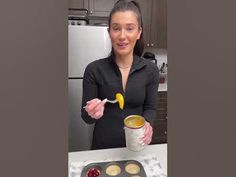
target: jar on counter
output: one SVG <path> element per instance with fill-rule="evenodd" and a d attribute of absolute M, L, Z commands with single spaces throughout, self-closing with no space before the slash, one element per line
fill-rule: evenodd
<path fill-rule="evenodd" d="M 142 136 L 143 137 L 145 130 L 144 126 L 145 122 L 145 118 L 139 115 L 130 115 L 124 119 L 124 123 L 126 146 L 129 150 L 136 151 L 140 151 L 144 149 L 144 145 L 141 140 Z"/>
<path fill-rule="evenodd" d="M 159 83 L 166 83 L 167 81 L 167 73 L 168 65 L 163 62 L 163 63 L 160 69 L 159 78 Z"/>

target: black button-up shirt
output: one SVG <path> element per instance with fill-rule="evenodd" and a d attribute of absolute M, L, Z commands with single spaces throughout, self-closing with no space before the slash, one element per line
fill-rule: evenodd
<path fill-rule="evenodd" d="M 130 115 L 141 115 L 152 125 L 155 118 L 156 118 L 157 98 L 159 79 L 159 72 L 158 68 L 154 63 L 134 55 L 133 63 L 131 67 L 126 86 L 126 90 L 123 90 L 121 72 L 116 64 L 113 56 L 106 58 L 97 60 L 91 63 L 86 67 L 83 79 L 83 96 L 81 114 L 84 121 L 89 124 L 95 123 L 95 126 L 93 134 L 93 138 L 92 149 L 99 149 L 121 147 L 125 146 L 124 124 L 123 122 L 124 118 Z M 94 98 L 114 100 L 115 96 L 118 92 L 123 94 L 125 102 L 123 111 L 120 109 L 118 103 L 114 104 L 106 103 L 103 117 L 98 120 L 91 118 L 83 108 L 86 104 L 86 102 Z"/>

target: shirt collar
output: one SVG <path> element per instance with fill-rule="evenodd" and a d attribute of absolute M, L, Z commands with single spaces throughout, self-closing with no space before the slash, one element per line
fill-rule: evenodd
<path fill-rule="evenodd" d="M 132 72 L 136 70 L 138 70 L 144 67 L 145 65 L 146 67 L 146 64 L 141 57 L 138 56 L 134 54 L 133 58 L 133 62 L 131 67 L 131 71 L 129 72 Z M 115 68 L 119 69 L 115 61 L 115 56 L 111 54 L 108 58 L 108 59 L 112 64 Z"/>

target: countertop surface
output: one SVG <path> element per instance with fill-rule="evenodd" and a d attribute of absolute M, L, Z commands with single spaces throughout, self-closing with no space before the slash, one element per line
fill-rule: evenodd
<path fill-rule="evenodd" d="M 87 164 L 94 162 L 102 162 L 106 161 L 123 160 L 130 159 L 137 160 L 141 160 L 141 162 L 147 163 L 146 164 L 145 169 L 150 175 L 150 170 L 153 171 L 160 169 L 160 170 L 155 172 L 160 173 L 163 177 L 167 176 L 167 144 L 158 144 L 154 145 L 150 145 L 146 146 L 144 150 L 137 152 L 131 151 L 126 148 L 115 148 L 111 149 L 95 150 L 72 152 L 71 151 L 68 155 L 69 171 L 69 177 L 78 176 L 74 173 L 73 169 L 75 170 L 77 165 L 77 169 L 83 167 Z M 146 169 L 150 167 L 150 166 L 154 166 L 153 167 L 152 169 Z M 143 160 L 147 161 L 146 162 L 142 161 Z M 81 173 L 81 169 L 79 169 L 80 171 Z"/>
<path fill-rule="evenodd" d="M 165 83 L 160 83 L 158 88 L 158 92 L 165 91 L 167 91 L 167 82 Z"/>

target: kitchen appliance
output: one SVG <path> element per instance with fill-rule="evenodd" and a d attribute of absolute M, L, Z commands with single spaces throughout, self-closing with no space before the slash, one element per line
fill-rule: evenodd
<path fill-rule="evenodd" d="M 68 25 L 68 91 L 69 113 L 70 122 L 69 125 L 69 151 L 89 150 L 91 146 L 93 127 L 93 125 L 89 125 L 84 122 L 81 117 L 82 88 L 82 84 L 84 71 L 87 65 L 94 60 L 106 57 L 110 54 L 111 50 L 111 42 L 107 30 L 107 26 L 95 26 L 85 25 L 87 26 L 79 25 Z"/>
<path fill-rule="evenodd" d="M 88 11 L 87 9 L 70 8 L 69 8 L 68 23 L 70 25 L 87 25 L 89 24 Z"/>
<path fill-rule="evenodd" d="M 143 54 L 143 58 L 146 59 L 147 59 L 155 63 L 156 65 L 157 63 L 157 59 L 155 58 L 155 54 L 151 52 L 146 52 Z"/>

